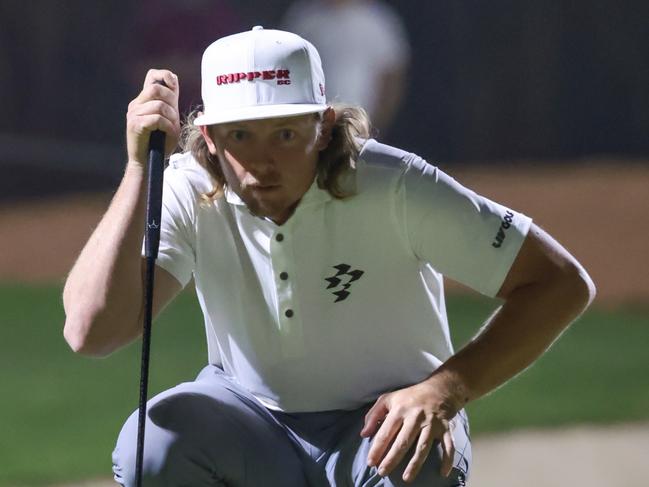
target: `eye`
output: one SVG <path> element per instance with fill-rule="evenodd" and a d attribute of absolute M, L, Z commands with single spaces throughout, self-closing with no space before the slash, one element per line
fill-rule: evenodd
<path fill-rule="evenodd" d="M 248 133 L 245 131 L 240 129 L 236 129 L 229 132 L 231 133 L 228 134 L 230 138 L 238 142 L 244 141 L 248 137 Z"/>
<path fill-rule="evenodd" d="M 290 141 L 294 139 L 296 135 L 295 131 L 291 129 L 281 129 L 278 134 L 279 138 L 282 142 L 286 142 Z"/>

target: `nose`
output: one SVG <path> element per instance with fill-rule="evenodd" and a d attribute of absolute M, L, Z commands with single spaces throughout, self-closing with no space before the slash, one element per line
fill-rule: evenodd
<path fill-rule="evenodd" d="M 263 179 L 266 175 L 271 174 L 275 171 L 272 163 L 267 160 L 261 159 L 257 159 L 253 161 L 249 161 L 246 167 L 247 171 L 255 177 Z"/>
<path fill-rule="evenodd" d="M 245 169 L 257 179 L 262 181 L 269 178 L 275 178 L 277 175 L 277 164 L 270 150 L 261 146 L 259 149 L 250 154 L 246 161 Z"/>

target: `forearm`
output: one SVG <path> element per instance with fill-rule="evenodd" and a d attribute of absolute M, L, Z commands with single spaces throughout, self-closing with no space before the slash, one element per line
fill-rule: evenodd
<path fill-rule="evenodd" d="M 166 134 L 165 153 L 171 153 L 176 145 L 180 128 L 178 109 L 178 76 L 167 70 L 148 70 L 141 93 L 128 106 L 126 132 L 128 161 L 124 177 L 106 213 L 84 248 L 68 277 L 63 296 L 66 318 L 64 337 L 75 351 L 91 355 L 105 355 L 136 338 L 141 332 L 142 297 L 143 293 L 141 247 L 143 237 L 146 200 L 146 163 L 151 132 L 161 130 Z M 163 286 L 156 286 L 157 303 L 154 295 L 154 314 L 178 289 L 178 284 L 170 275 Z"/>
<path fill-rule="evenodd" d="M 129 163 L 122 181 L 106 213 L 85 246 L 69 275 L 64 288 L 63 299 L 66 316 L 64 335 L 73 350 L 92 355 L 103 355 L 128 342 L 139 335 L 141 306 L 142 301 L 141 250 L 144 227 L 146 170 L 140 163 Z"/>
<path fill-rule="evenodd" d="M 375 437 L 368 456 L 368 464 L 379 468 L 380 475 L 388 475 L 403 458 L 407 451 L 415 452 L 404 474 L 404 479 L 414 478 L 428 453 L 433 439 L 437 439 L 443 450 L 441 471 L 445 476 L 452 470 L 454 454 L 452 431 L 452 420 L 466 403 L 487 393 L 505 382 L 529 365 L 544 352 L 559 335 L 583 310 L 592 299 L 594 291 L 593 283 L 574 260 L 574 265 L 558 266 L 559 271 L 546 279 L 534 280 L 530 284 L 517 286 L 507 296 L 505 304 L 498 309 L 472 341 L 444 363 L 427 379 L 411 386 L 381 395 L 366 415 L 361 437 Z"/>
<path fill-rule="evenodd" d="M 498 387 L 533 363 L 583 311 L 591 301 L 594 294 L 594 288 L 587 274 L 577 265 L 574 269 L 549 280 L 523 286 L 513 291 L 506 301 L 488 320 L 475 338 L 440 367 L 428 380 L 438 384 L 442 381 L 449 392 L 450 410 L 462 408 L 466 402 L 481 397 Z"/>

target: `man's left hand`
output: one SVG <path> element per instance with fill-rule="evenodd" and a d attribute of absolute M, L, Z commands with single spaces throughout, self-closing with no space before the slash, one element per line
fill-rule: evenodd
<path fill-rule="evenodd" d="M 452 468 L 455 449 L 451 432 L 451 420 L 458 411 L 449 409 L 447 399 L 435 385 L 424 382 L 399 390 L 381 395 L 365 416 L 365 425 L 360 433 L 363 438 L 375 435 L 367 460 L 368 466 L 377 466 L 380 476 L 389 475 L 403 459 L 412 446 L 416 445 L 413 456 L 404 471 L 403 480 L 409 482 L 414 480 L 427 458 L 435 440 L 439 440 L 442 448 L 441 475 L 448 476 Z"/>

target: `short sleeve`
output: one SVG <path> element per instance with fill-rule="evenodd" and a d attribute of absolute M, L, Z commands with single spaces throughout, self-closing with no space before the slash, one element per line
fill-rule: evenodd
<path fill-rule="evenodd" d="M 159 251 L 156 264 L 170 273 L 184 288 L 191 278 L 194 269 L 195 255 L 195 206 L 197 202 L 197 195 L 186 175 L 186 171 L 172 161 L 164 173 L 163 194 Z"/>
<path fill-rule="evenodd" d="M 530 228 L 532 220 L 523 214 L 481 196 L 460 184 L 442 171 L 413 155 L 407 163 L 403 179 L 402 193 L 407 236 L 413 252 L 420 260 L 428 262 L 439 272 L 492 298 L 497 294 Z"/>

